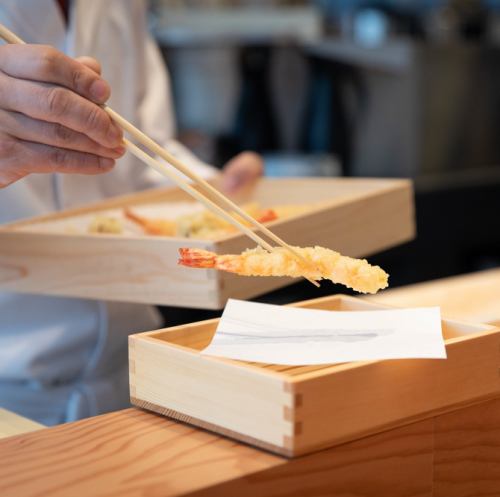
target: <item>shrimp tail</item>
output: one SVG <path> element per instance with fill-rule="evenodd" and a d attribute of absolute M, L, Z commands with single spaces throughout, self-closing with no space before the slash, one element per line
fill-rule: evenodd
<path fill-rule="evenodd" d="M 175 236 L 177 230 L 176 223 L 172 221 L 159 219 L 150 219 L 139 215 L 135 213 L 129 208 L 124 208 L 124 213 L 127 218 L 142 227 L 146 234 L 158 236 Z"/>
<path fill-rule="evenodd" d="M 273 221 L 277 219 L 278 219 L 278 217 L 276 213 L 273 209 L 265 209 L 257 219 L 258 222 L 263 223 Z"/>
<path fill-rule="evenodd" d="M 217 254 L 206 250 L 198 249 L 184 248 L 180 248 L 179 251 L 180 257 L 177 264 L 183 265 L 188 267 L 205 268 L 212 268 L 216 267 L 217 258 Z"/>
<path fill-rule="evenodd" d="M 144 227 L 146 223 L 145 219 L 143 217 L 139 216 L 136 214 L 130 209 L 126 207 L 123 210 L 126 217 L 127 218 Z"/>

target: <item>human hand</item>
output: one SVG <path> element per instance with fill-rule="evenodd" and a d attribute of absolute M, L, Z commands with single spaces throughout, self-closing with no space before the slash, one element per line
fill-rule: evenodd
<path fill-rule="evenodd" d="M 110 86 L 99 76 L 100 68 L 98 62 L 88 57 L 75 60 L 50 47 L 38 45 L 0 45 L 0 189 L 32 173 L 47 173 L 56 172 L 67 173 L 96 174 L 109 171 L 114 165 L 115 160 L 125 152 L 122 142 L 122 131 L 99 105 L 104 103 L 110 96 Z"/>
<path fill-rule="evenodd" d="M 264 169 L 264 163 L 262 158 L 258 153 L 246 151 L 239 154 L 234 157 L 224 166 L 222 173 L 222 189 L 227 193 L 231 193 L 236 191 L 245 186 L 252 184 L 263 175 Z"/>

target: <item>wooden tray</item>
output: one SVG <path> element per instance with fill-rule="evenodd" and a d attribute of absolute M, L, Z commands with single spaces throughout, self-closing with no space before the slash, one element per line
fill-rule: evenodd
<path fill-rule="evenodd" d="M 81 208 L 7 225 L 0 229 L 0 290 L 31 293 L 211 309 L 221 309 L 229 297 L 247 299 L 286 285 L 294 281 L 286 278 L 252 278 L 208 270 L 195 270 L 177 265 L 178 249 L 185 246 L 198 247 L 221 253 L 237 253 L 256 244 L 243 235 L 235 234 L 213 241 L 133 235 L 76 234 L 47 232 L 48 223 L 119 207 L 169 201 L 191 201 L 180 189 L 171 188 L 144 192 L 116 198 Z M 300 246 L 321 245 L 354 257 L 366 256 L 411 239 L 415 232 L 411 181 L 403 180 L 350 179 L 323 179 L 263 179 L 255 189 L 234 199 L 241 202 L 257 201 L 266 206 L 285 204 L 302 204 L 322 202 L 321 206 L 301 215 L 269 223 L 269 227 L 289 243 Z"/>
<path fill-rule="evenodd" d="M 249 363 L 200 355 L 199 351 L 209 344 L 216 328 L 218 319 L 129 336 L 130 378 L 131 399 L 133 404 L 249 443 L 286 456 L 296 456 L 356 439 L 500 395 L 500 329 L 486 325 L 474 325 L 445 320 L 443 326 L 448 358 L 444 360 L 421 359 L 360 362 L 337 365 L 292 367 Z M 294 304 L 301 307 L 329 310 L 373 310 L 387 307 L 340 295 Z"/>

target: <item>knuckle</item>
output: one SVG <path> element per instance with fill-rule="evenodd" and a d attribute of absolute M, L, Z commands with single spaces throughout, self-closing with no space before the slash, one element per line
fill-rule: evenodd
<path fill-rule="evenodd" d="M 74 134 L 70 129 L 63 125 L 59 124 L 55 124 L 52 129 L 53 129 L 53 136 L 54 138 L 57 143 L 63 143 L 65 144 L 71 141 L 74 135 Z"/>
<path fill-rule="evenodd" d="M 68 96 L 67 91 L 59 87 L 53 87 L 48 89 L 46 97 L 46 105 L 48 113 L 56 117 L 60 116 L 66 112 L 69 104 L 69 100 Z"/>
<path fill-rule="evenodd" d="M 89 173 L 95 172 L 99 170 L 100 168 L 100 163 L 98 157 L 88 153 L 84 153 L 86 154 L 83 154 L 82 163 L 82 172 Z"/>
<path fill-rule="evenodd" d="M 53 169 L 53 170 L 64 173 L 71 172 L 86 173 L 90 172 L 96 168 L 98 159 L 90 154 L 76 151 L 59 148 L 53 148 L 50 153 L 49 159 L 50 165 Z"/>
<path fill-rule="evenodd" d="M 100 131 L 104 131 L 106 128 L 106 118 L 102 115 L 103 111 L 97 106 L 93 106 L 89 110 L 86 115 L 86 124 L 89 129 Z"/>
<path fill-rule="evenodd" d="M 53 166 L 54 166 L 58 169 L 62 169 L 68 165 L 70 159 L 69 154 L 66 150 L 58 148 L 53 148 L 50 153 L 49 159 Z"/>
<path fill-rule="evenodd" d="M 85 75 L 82 71 L 77 69 L 72 69 L 71 72 L 70 76 L 71 80 L 71 88 L 80 93 L 84 90 L 86 90 L 86 88 L 84 88 L 86 81 Z"/>
<path fill-rule="evenodd" d="M 16 140 L 11 137 L 5 136 L 0 136 L 0 159 L 3 161 L 7 161 L 12 162 L 16 160 L 18 144 L 17 140 Z"/>
<path fill-rule="evenodd" d="M 47 78 L 55 72 L 57 68 L 58 58 L 58 52 L 54 48 L 48 47 L 41 47 L 40 51 L 40 55 L 37 62 L 38 66 L 38 72 L 42 78 Z"/>

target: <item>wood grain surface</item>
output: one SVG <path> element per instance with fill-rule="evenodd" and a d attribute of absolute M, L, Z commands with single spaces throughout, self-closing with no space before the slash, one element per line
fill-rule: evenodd
<path fill-rule="evenodd" d="M 292 278 L 252 278 L 211 270 L 193 270 L 178 265 L 178 248 L 187 246 L 206 249 L 219 253 L 237 253 L 256 245 L 244 234 L 233 233 L 213 241 L 184 238 L 80 233 L 53 232 L 43 225 L 48 221 L 64 220 L 71 224 L 72 216 L 93 213 L 101 213 L 107 209 L 147 203 L 191 201 L 187 194 L 179 195 L 179 190 L 172 188 L 139 193 L 0 227 L 0 290 L 29 293 L 210 309 L 222 309 L 229 297 L 247 299 L 290 284 Z M 283 204 L 310 204 L 310 210 L 302 214 L 273 221 L 268 227 L 289 244 L 302 246 L 316 244 L 333 248 L 350 256 L 366 256 L 412 239 L 415 233 L 412 184 L 409 180 L 348 178 L 272 179 L 265 178 L 241 201 L 250 199 L 267 206 Z"/>
<path fill-rule="evenodd" d="M 290 367 L 233 361 L 198 354 L 212 339 L 218 319 L 203 322 L 137 334 L 129 336 L 130 390 L 133 404 L 254 445 L 287 456 L 298 456 L 344 443 L 453 410 L 457 407 L 500 396 L 500 330 L 487 325 L 474 325 L 451 321 L 442 321 L 448 360 L 402 360 L 355 362 L 339 365 L 301 366 Z M 352 311 L 357 309 L 374 310 L 386 307 L 352 297 L 334 295 L 295 304 L 300 307 Z M 294 399 L 300 396 L 300 405 Z"/>
<path fill-rule="evenodd" d="M 477 405 L 466 410 L 443 416 L 436 419 L 435 454 L 434 497 L 491 497 L 500 495 L 500 401 Z"/>
<path fill-rule="evenodd" d="M 272 497 L 500 497 L 500 398 L 482 403 L 296 459 L 288 460 L 134 408 L 78 422 L 0 440 L 0 496 L 5 497 L 89 497 L 168 497 L 172 496 L 225 497 L 267 496 Z M 500 270 L 461 277 L 447 282 L 450 291 L 439 281 L 432 284 L 442 288 L 441 306 L 451 309 L 457 300 L 453 290 L 457 284 L 466 289 L 469 279 L 480 289 L 479 277 L 494 289 L 500 287 Z M 496 310 L 489 321 L 500 321 L 497 291 L 481 293 L 481 303 L 488 309 Z M 407 302 L 416 305 L 414 289 L 409 286 Z M 404 290 L 398 290 L 399 298 L 404 299 Z M 468 308 L 474 313 L 477 308 L 471 304 Z M 477 293 L 468 295 L 471 302 Z"/>
<path fill-rule="evenodd" d="M 500 495 L 500 400 L 493 400 L 296 459 L 288 460 L 164 418 L 147 412 L 131 409 L 7 439 L 0 441 L 0 496 L 5 497 L 119 497 L 169 497 L 173 496 L 208 497 L 241 497 L 263 495 L 271 497 L 333 496 L 344 497 L 488 497 Z"/>
<path fill-rule="evenodd" d="M 383 291 L 373 296 L 363 297 L 371 302 L 391 305 L 397 307 L 430 306 L 437 305 L 441 307 L 442 315 L 449 318 L 464 320 L 474 323 L 483 323 L 500 324 L 500 268 L 488 270 L 412 285 Z"/>
<path fill-rule="evenodd" d="M 27 435 L 8 438 L 0 441 L 0 496 L 5 497 L 40 496 L 62 497 L 161 496 L 182 495 L 232 479 L 237 479 L 283 463 L 282 459 L 191 427 L 171 421 L 161 416 L 133 409 L 126 410 L 36 432 L 28 440 Z"/>

